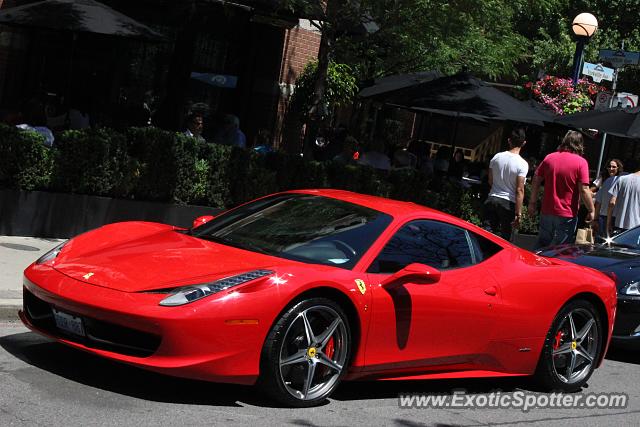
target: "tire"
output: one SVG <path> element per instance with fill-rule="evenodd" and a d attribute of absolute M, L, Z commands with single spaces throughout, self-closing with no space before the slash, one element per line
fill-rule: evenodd
<path fill-rule="evenodd" d="M 309 407 L 318 405 L 327 399 L 337 387 L 347 370 L 350 359 L 352 342 L 349 321 L 341 307 L 333 301 L 325 298 L 310 298 L 296 303 L 277 320 L 267 337 L 261 355 L 261 374 L 259 384 L 269 397 L 282 404 L 292 407 Z"/>
<path fill-rule="evenodd" d="M 603 328 L 598 313 L 592 304 L 586 300 L 578 299 L 569 302 L 558 312 L 546 337 L 535 374 L 535 381 L 547 391 L 555 391 L 572 392 L 580 390 L 592 374 L 604 348 L 604 339 Z"/>

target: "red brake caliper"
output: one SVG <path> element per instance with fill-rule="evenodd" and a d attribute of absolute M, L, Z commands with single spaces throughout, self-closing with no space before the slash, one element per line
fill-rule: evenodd
<path fill-rule="evenodd" d="M 558 331 L 554 339 L 553 349 L 556 350 L 559 348 L 563 338 L 564 334 L 562 331 Z"/>
<path fill-rule="evenodd" d="M 330 359 L 332 359 L 335 350 L 334 345 L 334 339 L 332 336 L 327 343 L 325 349 L 324 354 Z"/>

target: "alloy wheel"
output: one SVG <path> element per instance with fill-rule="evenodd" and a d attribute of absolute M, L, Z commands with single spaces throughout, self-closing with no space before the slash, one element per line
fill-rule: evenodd
<path fill-rule="evenodd" d="M 282 383 L 289 394 L 297 399 L 305 401 L 317 399 L 328 394 L 339 381 L 347 360 L 349 349 L 349 335 L 343 319 L 333 308 L 322 305 L 316 305 L 308 308 L 300 312 L 290 324 L 285 333 L 279 353 L 279 371 Z"/>
<path fill-rule="evenodd" d="M 596 358 L 598 351 L 599 342 L 598 329 L 594 315 L 591 311 L 581 308 L 575 308 L 567 313 L 560 323 L 555 333 L 551 353 L 553 370 L 560 381 L 566 384 L 574 384 L 581 381 L 590 374 L 592 366 L 596 363 Z"/>

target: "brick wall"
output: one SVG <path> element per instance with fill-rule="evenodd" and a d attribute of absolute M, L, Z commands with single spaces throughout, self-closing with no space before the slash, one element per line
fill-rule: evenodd
<path fill-rule="evenodd" d="M 277 122 L 275 128 L 275 142 L 277 146 L 284 140 L 293 141 L 299 136 L 299 128 L 293 124 L 290 126 L 285 126 L 286 113 L 288 98 L 286 94 L 292 87 L 304 68 L 308 63 L 317 59 L 321 36 L 320 32 L 309 24 L 307 21 L 301 20 L 298 26 L 286 31 L 283 49 L 283 58 L 280 76 L 281 95 L 278 104 L 278 112 Z M 294 147 L 289 151 L 296 151 Z"/>
<path fill-rule="evenodd" d="M 318 51 L 320 43 L 321 35 L 317 30 L 307 25 L 302 24 L 287 31 L 283 48 L 283 61 L 280 79 L 281 82 L 291 84 L 295 83 L 295 80 L 302 71 L 307 63 L 317 59 Z"/>

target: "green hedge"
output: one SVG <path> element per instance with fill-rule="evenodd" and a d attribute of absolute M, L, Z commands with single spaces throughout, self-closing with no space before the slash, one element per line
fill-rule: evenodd
<path fill-rule="evenodd" d="M 134 169 L 131 164 L 133 160 L 128 154 L 127 140 L 123 134 L 109 129 L 98 129 L 96 130 L 78 131 L 72 130 L 64 132 L 56 138 L 56 149 L 51 150 L 54 160 L 54 165 L 51 177 L 51 189 L 55 191 L 117 197 L 128 197 L 134 180 L 133 175 Z"/>
<path fill-rule="evenodd" d="M 223 208 L 231 207 L 260 196 L 283 190 L 309 188 L 336 188 L 401 200 L 411 201 L 447 212 L 478 224 L 481 201 L 477 194 L 445 181 L 435 186 L 427 176 L 417 171 L 398 170 L 385 173 L 366 167 L 328 162 L 308 162 L 298 156 L 279 153 L 260 155 L 248 150 L 198 142 L 192 138 L 154 128 L 131 128 L 123 132 L 107 129 L 66 131 L 57 136 L 54 149 L 47 149 L 38 134 L 18 130 L 12 127 L 0 126 L 0 186 L 6 188 L 47 190 L 184 204 L 195 204 Z"/>
<path fill-rule="evenodd" d="M 44 146 L 44 137 L 35 132 L 27 131 L 22 131 L 13 126 L 0 124 L 0 188 L 18 188 L 26 190 L 39 190 L 48 188 L 52 170 L 53 162 L 50 150 Z"/>

